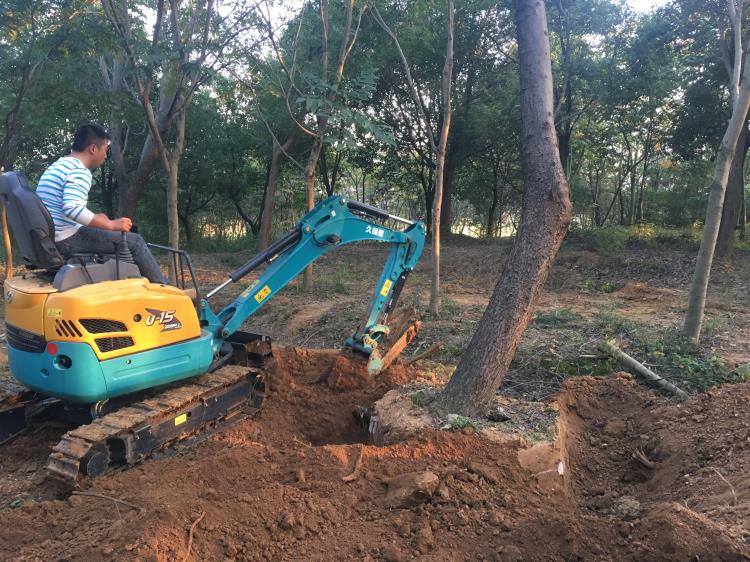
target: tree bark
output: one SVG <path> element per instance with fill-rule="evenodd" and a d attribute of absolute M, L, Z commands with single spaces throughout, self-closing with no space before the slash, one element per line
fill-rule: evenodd
<path fill-rule="evenodd" d="M 285 151 L 289 150 L 296 136 L 296 130 L 293 130 L 288 136 L 283 145 L 279 145 L 274 137 L 273 143 L 271 163 L 268 176 L 267 185 L 262 214 L 258 252 L 266 249 L 269 243 L 270 234 L 273 215 L 273 207 L 281 166 L 281 159 Z"/>
<path fill-rule="evenodd" d="M 748 149 L 750 145 L 748 136 L 747 125 L 742 128 L 737 144 L 737 149 L 734 156 L 729 173 L 725 199 L 722 211 L 722 216 L 716 245 L 715 256 L 719 259 L 731 259 L 734 244 L 736 227 L 742 204 L 743 193 L 745 188 L 744 179 L 744 166 Z"/>
<path fill-rule="evenodd" d="M 454 374 L 435 403 L 441 411 L 471 415 L 481 413 L 490 403 L 506 372 L 533 312 L 534 306 L 542 290 L 550 268 L 570 223 L 572 210 L 569 188 L 561 163 L 553 117 L 553 101 L 551 64 L 544 3 L 533 0 L 514 0 L 514 9 L 520 65 L 522 130 L 522 157 L 524 192 L 521 222 L 508 259 L 485 312 L 472 339 Z"/>
<path fill-rule="evenodd" d="M 688 299 L 688 306 L 682 333 L 694 343 L 698 344 L 703 319 L 707 290 L 721 219 L 730 167 L 736 151 L 738 139 L 745 126 L 745 121 L 750 105 L 750 51 L 746 57 L 743 65 L 741 58 L 742 49 L 741 32 L 742 1 L 738 12 L 735 7 L 734 0 L 728 0 L 727 5 L 734 31 L 735 55 L 733 74 L 731 78 L 730 91 L 732 95 L 732 114 L 720 146 L 715 162 L 714 176 L 709 192 L 706 218 L 701 245 L 697 256 L 695 271 Z"/>

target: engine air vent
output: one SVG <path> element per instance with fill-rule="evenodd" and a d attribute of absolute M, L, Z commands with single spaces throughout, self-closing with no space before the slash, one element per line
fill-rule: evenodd
<path fill-rule="evenodd" d="M 82 333 L 78 328 L 73 321 L 62 319 L 55 319 L 55 330 L 58 335 L 62 337 L 74 338 L 78 337 L 78 338 L 82 337 Z"/>
<path fill-rule="evenodd" d="M 101 352 L 109 352 L 133 346 L 134 342 L 132 338 L 128 336 L 122 337 L 111 337 L 99 338 L 95 340 L 98 347 Z"/>
<path fill-rule="evenodd" d="M 119 321 L 103 319 L 80 319 L 79 322 L 89 333 L 93 334 L 115 332 L 123 332 L 127 331 L 125 324 Z"/>

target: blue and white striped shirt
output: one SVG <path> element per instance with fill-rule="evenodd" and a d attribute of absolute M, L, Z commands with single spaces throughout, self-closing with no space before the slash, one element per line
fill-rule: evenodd
<path fill-rule="evenodd" d="M 36 192 L 50 213 L 54 223 L 55 233 L 55 241 L 59 242 L 75 234 L 80 227 L 89 224 L 95 214 L 87 208 L 88 196 L 92 181 L 92 175 L 89 169 L 79 160 L 72 156 L 61 157 L 44 172 L 39 181 Z"/>

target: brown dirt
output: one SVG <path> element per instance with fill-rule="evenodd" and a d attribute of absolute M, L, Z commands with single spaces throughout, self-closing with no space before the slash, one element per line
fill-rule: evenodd
<path fill-rule="evenodd" d="M 4 508 L 0 536 L 0 560 L 181 560 L 185 557 L 190 525 L 206 513 L 195 529 L 190 560 L 740 560 L 747 559 L 750 515 L 750 436 L 750 384 L 722 388 L 680 404 L 655 396 L 624 375 L 602 379 L 584 378 L 569 380 L 558 399 L 565 466 L 562 484 L 551 488 L 529 462 L 521 463 L 522 440 L 493 441 L 471 432 L 426 431 L 406 441 L 382 447 L 367 444 L 367 433 L 352 414 L 372 404 L 392 386 L 420 376 L 419 371 L 398 366 L 376 380 L 348 386 L 345 393 L 331 386 L 329 373 L 337 357 L 336 352 L 276 348 L 276 365 L 269 374 L 272 389 L 260 414 L 220 431 L 199 445 L 155 458 L 138 467 L 85 483 L 86 491 L 124 500 L 141 507 L 141 511 L 97 497 L 68 496 L 36 480 L 17 509 Z M 400 474 L 431 470 L 440 480 L 438 492 L 407 509 L 386 507 L 387 482 Z M 18 441 L 4 458 L 13 460 L 3 468 L 21 474 L 37 454 Z M 640 463 L 632 457 L 637 449 L 644 455 Z M 356 477 L 347 483 L 341 479 L 354 472 Z"/>
<path fill-rule="evenodd" d="M 359 415 L 393 387 L 421 377 L 426 384 L 448 372 L 473 332 L 501 268 L 506 246 L 478 244 L 446 244 L 444 256 L 444 316 L 430 320 L 408 353 L 415 355 L 437 341 L 445 342 L 443 350 L 409 369 L 397 364 L 374 382 L 361 375 L 361 362 L 333 351 L 304 349 L 337 345 L 359 323 L 377 274 L 370 247 L 344 249 L 335 260 L 321 260 L 317 278 L 323 283 L 338 264 L 347 264 L 344 293 L 337 293 L 331 283 L 315 296 L 291 286 L 254 317 L 248 329 L 300 347 L 274 350 L 277 363 L 269 377 L 269 397 L 257 417 L 221 429 L 199 444 L 162 453 L 138 467 L 83 484 L 86 491 L 128 501 L 144 509 L 138 511 L 102 498 L 73 496 L 42 477 L 45 459 L 66 428 L 45 425 L 1 448 L 0 459 L 0 560 L 183 560 L 190 526 L 205 512 L 195 529 L 190 560 L 669 560 L 749 560 L 750 533 L 750 384 L 721 387 L 679 403 L 653 395 L 626 376 L 570 379 L 554 398 L 559 409 L 559 440 L 551 449 L 564 457 L 564 475 L 549 471 L 545 442 L 532 447 L 519 438 L 430 430 L 391 445 L 373 446 Z M 625 250 L 616 262 L 573 248 L 560 253 L 539 309 L 568 308 L 588 322 L 600 307 L 616 304 L 622 317 L 678 326 L 695 252 Z M 750 341 L 739 336 L 749 329 L 747 268 L 747 259 L 713 279 L 707 312 L 715 325 L 704 341 L 728 363 L 748 363 Z M 435 496 L 407 509 L 385 506 L 388 484 L 397 475 L 430 470 L 440 481 Z M 423 260 L 404 291 L 402 302 L 425 308 L 430 274 L 427 260 Z M 211 287 L 238 263 L 216 264 L 221 256 L 197 256 L 201 280 Z M 564 333 L 531 325 L 526 337 L 550 358 Z M 617 288 L 614 293 L 594 292 L 607 281 Z M 228 303 L 237 287 L 218 297 Z M 0 351 L 0 379 L 7 377 Z"/>

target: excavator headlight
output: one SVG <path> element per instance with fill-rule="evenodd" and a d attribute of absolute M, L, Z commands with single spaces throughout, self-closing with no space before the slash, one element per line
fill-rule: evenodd
<path fill-rule="evenodd" d="M 65 355 L 57 355 L 54 360 L 56 366 L 61 369 L 69 369 L 72 365 L 72 360 L 69 356 Z"/>

